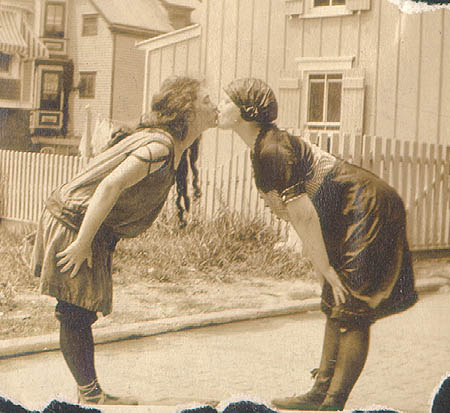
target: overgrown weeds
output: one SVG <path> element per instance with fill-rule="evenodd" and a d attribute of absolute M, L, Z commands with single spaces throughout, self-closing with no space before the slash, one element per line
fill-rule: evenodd
<path fill-rule="evenodd" d="M 116 284 L 126 285 L 141 281 L 178 283 L 188 286 L 191 279 L 204 277 L 211 282 L 231 282 L 238 278 L 244 279 L 271 277 L 278 279 L 305 277 L 309 278 L 312 273 L 310 264 L 290 248 L 274 248 L 283 239 L 277 231 L 257 218 L 247 219 L 224 208 L 216 213 L 213 219 L 205 220 L 196 213 L 188 217 L 187 226 L 181 230 L 176 215 L 163 213 L 149 230 L 137 238 L 120 241 L 117 246 L 113 261 L 114 280 Z M 2 275 L 0 279 L 0 308 L 14 308 L 14 297 L 18 291 L 37 290 L 39 280 L 31 274 L 29 263 L 32 247 L 30 243 L 31 238 L 22 232 L 16 233 L 0 229 L 0 257 L 2 269 Z"/>
<path fill-rule="evenodd" d="M 115 262 L 116 269 L 139 278 L 148 277 L 162 281 L 175 281 L 191 276 L 193 272 L 224 282 L 230 282 L 236 277 L 264 276 L 284 279 L 311 275 L 311 265 L 293 250 L 286 247 L 274 248 L 282 239 L 281 234 L 258 218 L 248 219 L 223 207 L 213 218 L 206 221 L 197 215 L 190 216 L 185 229 L 179 229 L 178 217 L 162 214 L 154 225 L 144 234 L 135 240 L 124 240 L 119 243 L 116 251 Z"/>
<path fill-rule="evenodd" d="M 0 232 L 0 260 L 1 264 L 0 289 L 0 311 L 7 309 L 14 308 L 14 298 L 17 292 L 24 289 L 31 290 L 36 290 L 38 286 L 38 279 L 32 275 L 28 265 L 25 260 L 31 251 L 30 245 L 26 244 L 23 232 L 14 232 L 3 229 Z"/>

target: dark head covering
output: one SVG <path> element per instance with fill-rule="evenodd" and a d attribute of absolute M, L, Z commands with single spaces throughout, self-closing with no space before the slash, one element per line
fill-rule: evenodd
<path fill-rule="evenodd" d="M 276 98 L 271 88 L 263 80 L 252 78 L 242 78 L 233 81 L 224 89 L 233 102 L 240 108 L 242 118 L 247 121 L 255 121 L 264 124 L 272 123 L 277 117 L 278 111 L 278 106 Z"/>

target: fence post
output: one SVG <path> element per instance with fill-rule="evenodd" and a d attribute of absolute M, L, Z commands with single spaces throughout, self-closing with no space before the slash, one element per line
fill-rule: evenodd
<path fill-rule="evenodd" d="M 450 146 L 446 146 L 446 152 L 444 161 L 443 178 L 443 186 L 442 203 L 443 207 L 442 218 L 441 239 L 443 243 L 449 245 L 450 243 L 450 224 L 447 218 L 447 213 L 450 209 L 449 197 L 450 185 L 449 179 L 450 177 Z M 447 239 L 445 236 L 447 231 Z"/>
<path fill-rule="evenodd" d="M 86 165 L 92 155 L 92 130 L 91 126 L 92 122 L 92 115 L 91 110 L 89 105 L 86 105 L 85 110 L 85 127 L 83 135 L 81 141 L 79 150 L 83 161 L 83 165 Z"/>

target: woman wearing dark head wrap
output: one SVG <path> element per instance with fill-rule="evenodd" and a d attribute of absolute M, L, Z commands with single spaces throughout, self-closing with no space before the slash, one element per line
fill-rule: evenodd
<path fill-rule="evenodd" d="M 368 171 L 338 159 L 301 138 L 279 129 L 274 122 L 277 117 L 277 101 L 271 88 L 259 79 L 238 79 L 225 88 L 226 96 L 219 106 L 218 127 L 235 131 L 250 146 L 256 185 L 261 195 L 277 215 L 291 223 L 303 241 L 304 252 L 311 260 L 319 277 L 323 279 L 321 309 L 327 316 L 321 360 L 312 390 L 303 395 L 274 400 L 273 404 L 282 409 L 305 410 L 342 410 L 364 366 L 368 354 L 370 325 L 378 319 L 400 312 L 412 306 L 417 301 L 410 255 L 406 237 L 404 204 L 394 189 Z"/>
<path fill-rule="evenodd" d="M 97 320 L 97 311 L 107 315 L 112 311 L 112 256 L 116 243 L 122 238 L 133 238 L 148 229 L 157 217 L 164 204 L 188 149 L 204 130 L 215 126 L 217 116 L 216 108 L 210 100 L 207 90 L 196 79 L 175 76 L 162 83 L 161 90 L 152 98 L 152 110 L 145 121 L 135 131 L 116 138 L 106 150 L 95 157 L 85 169 L 69 182 L 56 189 L 47 201 L 39 223 L 32 259 L 34 274 L 41 277 L 40 288 L 42 293 L 57 298 L 56 316 L 60 322 L 60 346 L 66 362 L 78 385 L 79 401 L 84 404 L 137 404 L 136 400 L 112 396 L 104 392 L 98 383 L 94 363 L 94 344 L 91 325 Z"/>

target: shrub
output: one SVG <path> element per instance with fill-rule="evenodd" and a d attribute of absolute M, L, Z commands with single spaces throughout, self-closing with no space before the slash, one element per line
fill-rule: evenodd
<path fill-rule="evenodd" d="M 280 234 L 261 220 L 257 218 L 248 219 L 223 207 L 217 212 L 213 218 L 205 221 L 196 214 L 190 215 L 185 229 L 180 229 L 177 218 L 168 214 L 162 214 L 151 228 L 137 239 L 121 241 L 118 245 L 114 259 L 115 269 L 138 278 L 149 277 L 164 281 L 175 281 L 180 278 L 192 275 L 193 271 L 224 281 L 231 281 L 235 276 L 250 277 L 255 275 L 286 279 L 311 274 L 311 265 L 291 248 L 274 248 L 282 239 Z"/>
<path fill-rule="evenodd" d="M 23 237 L 23 233 L 12 232 L 2 228 L 0 231 L 0 260 L 2 264 L 2 269 L 0 285 L 0 307 L 7 309 L 14 306 L 14 298 L 18 290 L 23 289 L 37 289 L 38 285 L 38 279 L 32 275 L 28 265 L 28 261 L 24 260 L 29 258 L 24 255 L 24 247 L 28 241 Z"/>
<path fill-rule="evenodd" d="M 273 228 L 257 218 L 248 219 L 223 207 L 216 214 L 213 219 L 205 220 L 195 213 L 189 216 L 186 227 L 181 230 L 176 214 L 162 213 L 153 226 L 138 238 L 119 241 L 113 260 L 114 282 L 120 284 L 128 284 L 144 280 L 163 282 L 173 282 L 182 281 L 188 285 L 192 277 L 206 277 L 212 281 L 231 282 L 236 278 L 273 277 L 279 279 L 302 278 L 311 278 L 312 271 L 310 263 L 293 250 L 285 247 L 274 248 L 282 239 L 281 235 Z M 0 232 L 0 258 L 2 262 L 2 279 L 0 285 L 0 301 L 2 306 L 12 308 L 16 291 L 25 289 L 38 290 L 39 279 L 32 275 L 29 267 L 33 238 L 30 228 L 28 236 L 22 232 L 11 232 L 2 228 Z"/>

